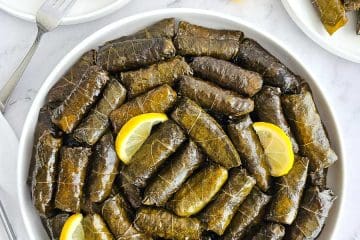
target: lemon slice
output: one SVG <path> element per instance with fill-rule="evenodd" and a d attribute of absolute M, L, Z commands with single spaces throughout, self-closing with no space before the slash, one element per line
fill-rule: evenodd
<path fill-rule="evenodd" d="M 60 237 L 60 240 L 85 240 L 84 233 L 82 225 L 82 221 L 83 217 L 82 214 L 78 213 L 76 214 L 74 214 L 67 219 L 62 229 Z"/>
<path fill-rule="evenodd" d="M 270 174 L 275 177 L 286 175 L 290 170 L 293 166 L 294 160 L 294 154 L 292 149 L 292 145 L 290 139 L 286 133 L 279 127 L 273 124 L 265 122 L 253 122 L 253 127 L 259 137 L 261 143 L 264 149 L 265 153 L 268 158 L 268 162 L 270 169 Z"/>
<path fill-rule="evenodd" d="M 120 130 L 117 136 L 115 144 L 116 151 L 118 156 L 125 164 L 129 164 L 131 158 L 141 146 L 148 137 L 150 135 L 152 127 L 157 124 L 169 120 L 165 113 L 147 113 L 136 116 L 132 118 L 127 122 L 125 124 Z"/>

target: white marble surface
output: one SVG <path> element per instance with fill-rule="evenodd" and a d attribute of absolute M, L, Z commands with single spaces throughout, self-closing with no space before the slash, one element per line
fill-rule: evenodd
<path fill-rule="evenodd" d="M 304 35 L 301 31 L 292 21 L 281 4 L 279 0 L 240 0 L 236 1 L 222 0 L 133 0 L 131 3 L 116 13 L 96 21 L 80 25 L 61 27 L 46 35 L 42 41 L 39 48 L 12 97 L 11 104 L 5 116 L 19 137 L 26 114 L 42 82 L 61 58 L 79 42 L 94 31 L 120 18 L 144 11 L 163 8 L 184 7 L 200 8 L 222 12 L 242 18 L 252 23 L 259 29 L 270 34 L 286 43 L 290 50 L 300 59 L 307 64 L 308 69 L 314 76 L 334 110 L 336 119 L 339 123 L 340 131 L 344 141 L 344 146 L 346 166 L 347 197 L 345 201 L 345 208 L 342 213 L 344 221 L 340 223 L 341 234 L 334 236 L 334 240 L 343 239 L 360 240 L 360 176 L 359 172 L 360 164 L 357 153 L 360 133 L 360 96 L 359 92 L 360 86 L 360 65 L 335 57 L 318 46 Z M 31 44 L 35 36 L 35 28 L 34 24 L 22 21 L 0 11 L 0 87 L 4 84 Z M 0 235 L 0 239 L 5 239 L 4 235 Z"/>

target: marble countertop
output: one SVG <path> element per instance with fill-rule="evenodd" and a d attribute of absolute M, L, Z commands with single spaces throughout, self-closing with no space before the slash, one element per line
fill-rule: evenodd
<path fill-rule="evenodd" d="M 285 43 L 294 54 L 307 65 L 308 70 L 312 73 L 333 109 L 340 128 L 346 159 L 346 180 L 347 184 L 345 208 L 341 214 L 345 220 L 340 223 L 341 234 L 333 239 L 360 239 L 360 224 L 359 220 L 360 212 L 360 176 L 358 172 L 360 168 L 360 162 L 355 152 L 358 147 L 360 132 L 359 122 L 360 118 L 360 65 L 339 58 L 322 49 L 306 36 L 292 21 L 279 0 L 240 0 L 236 1 L 224 0 L 159 0 L 155 1 L 141 0 L 132 0 L 127 6 L 113 14 L 98 20 L 84 24 L 69 26 L 62 26 L 45 36 L 11 99 L 10 104 L 5 116 L 19 137 L 20 136 L 25 118 L 38 89 L 60 59 L 78 43 L 93 32 L 110 23 L 120 18 L 149 10 L 164 8 L 185 7 L 198 8 L 212 10 L 236 16 L 250 22 L 260 30 L 268 33 Z M 0 11 L 0 36 L 2 36 L 0 43 L 0 87 L 4 84 L 31 45 L 36 33 L 35 25 L 13 17 Z"/>

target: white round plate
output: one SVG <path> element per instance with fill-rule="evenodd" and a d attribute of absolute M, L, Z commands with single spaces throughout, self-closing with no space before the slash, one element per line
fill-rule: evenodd
<path fill-rule="evenodd" d="M 342 58 L 358 63 L 360 63 L 360 35 L 357 35 L 355 31 L 356 27 L 356 12 L 348 12 L 347 15 L 349 20 L 347 24 L 336 32 L 331 37 L 327 32 L 323 26 L 316 10 L 312 4 L 312 0 L 282 0 L 283 5 L 292 19 L 302 30 L 307 36 L 323 48 L 332 53 Z"/>
<path fill-rule="evenodd" d="M 94 20 L 114 12 L 122 7 L 131 0 L 100 0 L 102 1 L 94 0 L 77 0 L 77 1 L 63 20 L 61 24 L 64 25 L 76 24 Z M 0 0 L 0 9 L 1 9 L 10 14 L 25 20 L 35 22 L 35 16 L 37 11 L 45 0 Z"/>
<path fill-rule="evenodd" d="M 322 92 L 316 83 L 316 81 L 306 69 L 305 65 L 302 63 L 287 49 L 285 44 L 258 30 L 250 24 L 241 20 L 241 19 L 218 13 L 203 10 L 187 9 L 165 9 L 140 14 L 121 19 L 97 31 L 81 42 L 61 60 L 48 77 L 40 89 L 28 113 L 20 140 L 18 160 L 17 185 L 21 215 L 24 221 L 28 235 L 30 240 L 46 239 L 46 234 L 38 215 L 31 201 L 29 190 L 26 182 L 33 144 L 33 139 L 39 111 L 45 102 L 46 95 L 52 86 L 77 60 L 82 54 L 91 49 L 95 49 L 100 45 L 107 41 L 126 35 L 133 33 L 161 19 L 173 17 L 179 20 L 185 20 L 195 24 L 214 28 L 233 29 L 240 30 L 244 32 L 246 36 L 255 39 L 269 51 L 277 57 L 293 71 L 306 79 L 312 89 L 314 95 L 314 99 L 318 108 L 324 124 L 326 126 L 332 146 L 340 158 L 334 165 L 330 167 L 328 175 L 328 185 L 337 194 L 338 198 L 333 207 L 328 218 L 324 229 L 321 234 L 320 240 L 341 239 L 335 237 L 337 222 L 339 220 L 344 196 L 344 165 L 341 140 L 336 122 L 331 110 Z"/>

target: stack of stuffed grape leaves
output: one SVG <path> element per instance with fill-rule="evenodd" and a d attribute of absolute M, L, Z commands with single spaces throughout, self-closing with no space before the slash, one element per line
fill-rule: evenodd
<path fill-rule="evenodd" d="M 328 169 L 337 159 L 313 99 L 310 87 L 278 59 L 254 40 L 244 37 L 243 31 L 209 28 L 168 17 L 132 34 L 108 41 L 97 49 L 86 52 L 49 91 L 46 102 L 40 110 L 35 133 L 28 180 L 33 204 L 51 240 L 60 239 L 60 235 L 73 227 L 75 216 L 81 225 L 86 240 L 135 240 L 170 239 L 179 240 L 250 239 L 255 240 L 314 239 L 319 236 L 336 196 L 329 188 L 326 181 Z M 257 123 L 277 129 L 269 142 L 263 140 L 266 136 Z M 283 141 L 277 148 L 272 148 L 281 136 Z M 283 174 L 273 173 L 277 166 Z M 278 154 L 275 162 L 272 154 Z"/>

